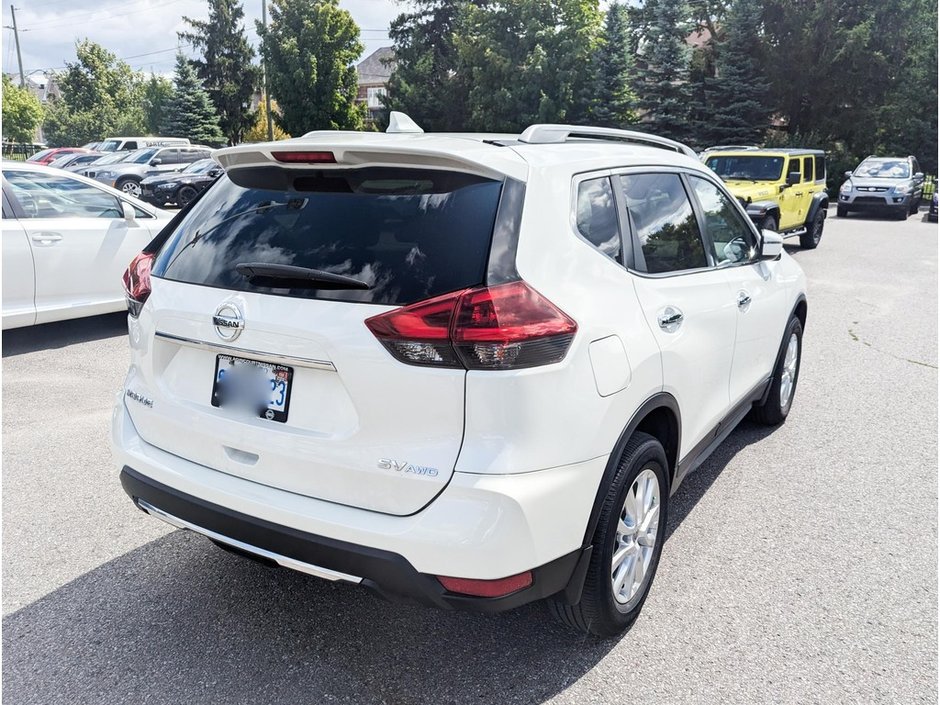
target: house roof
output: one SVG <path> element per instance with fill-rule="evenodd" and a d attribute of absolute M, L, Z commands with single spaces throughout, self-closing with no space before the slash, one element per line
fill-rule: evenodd
<path fill-rule="evenodd" d="M 392 47 L 383 47 L 378 49 L 367 57 L 356 66 L 359 84 L 376 83 L 387 83 L 394 68 L 394 51 Z"/>

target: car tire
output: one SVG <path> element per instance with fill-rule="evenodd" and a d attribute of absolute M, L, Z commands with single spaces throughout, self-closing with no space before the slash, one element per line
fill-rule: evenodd
<path fill-rule="evenodd" d="M 902 206 L 894 210 L 894 217 L 896 220 L 903 221 L 907 219 L 910 215 L 908 206 Z"/>
<path fill-rule="evenodd" d="M 803 331 L 801 321 L 795 316 L 789 320 L 783 340 L 782 348 L 775 366 L 770 389 L 764 403 L 755 407 L 755 415 L 758 421 L 766 425 L 775 426 L 785 422 L 791 408 L 798 381 L 802 351 L 802 339 Z"/>
<path fill-rule="evenodd" d="M 121 191 L 127 195 L 139 198 L 141 193 L 140 181 L 132 178 L 128 177 L 120 180 L 115 184 L 115 188 L 120 191 Z"/>
<path fill-rule="evenodd" d="M 837 205 L 836 216 L 842 218 L 848 216 L 848 210 L 845 206 Z"/>
<path fill-rule="evenodd" d="M 917 214 L 919 209 L 919 199 L 912 197 L 911 203 L 908 211 L 909 215 Z"/>
<path fill-rule="evenodd" d="M 800 236 L 800 245 L 802 249 L 815 249 L 818 245 L 822 238 L 825 219 L 825 212 L 820 208 L 815 215 L 812 221 L 808 223 L 806 232 Z"/>
<path fill-rule="evenodd" d="M 621 456 L 604 500 L 592 541 L 592 552 L 580 600 L 574 605 L 567 604 L 561 594 L 549 599 L 547 603 L 550 613 L 562 623 L 579 631 L 601 637 L 616 636 L 631 626 L 638 616 L 647 597 L 655 575 L 665 538 L 668 498 L 667 460 L 663 447 L 657 439 L 645 433 L 636 432 L 630 440 Z M 637 505 L 638 495 L 642 501 Z"/>
<path fill-rule="evenodd" d="M 759 228 L 761 230 L 770 230 L 776 232 L 778 225 L 776 218 L 772 215 L 768 214 L 760 221 Z"/>
<path fill-rule="evenodd" d="M 182 208 L 189 204 L 197 195 L 197 191 L 191 186 L 184 186 L 179 189 L 175 199 L 177 205 Z"/>

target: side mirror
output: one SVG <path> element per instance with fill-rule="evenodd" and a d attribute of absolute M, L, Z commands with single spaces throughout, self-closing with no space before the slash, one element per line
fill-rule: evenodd
<path fill-rule="evenodd" d="M 123 215 L 125 222 L 129 225 L 136 225 L 136 215 L 134 207 L 126 201 L 121 200 Z"/>
<path fill-rule="evenodd" d="M 917 180 L 921 180 L 925 177 L 923 172 L 916 172 L 914 175 L 914 179 Z"/>
<path fill-rule="evenodd" d="M 162 164 L 163 163 L 161 158 L 157 157 L 157 158 L 152 159 L 150 163 L 153 166 L 157 166 Z"/>
<path fill-rule="evenodd" d="M 847 179 L 852 177 L 853 173 L 852 171 L 847 171 L 843 173 L 846 179 L 847 177 Z"/>
<path fill-rule="evenodd" d="M 761 230 L 761 239 L 760 260 L 774 260 L 781 256 L 783 248 L 783 238 L 779 233 L 768 230 Z"/>
<path fill-rule="evenodd" d="M 801 179 L 801 173 L 797 172 L 791 172 L 787 174 L 786 185 L 791 186 L 800 183 Z"/>
<path fill-rule="evenodd" d="M 215 178 L 219 177 L 223 173 L 223 169 L 213 169 L 208 172 L 208 176 Z"/>

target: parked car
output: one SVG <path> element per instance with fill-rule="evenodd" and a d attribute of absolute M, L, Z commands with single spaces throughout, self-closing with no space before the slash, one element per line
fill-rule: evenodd
<path fill-rule="evenodd" d="M 724 180 L 729 189 L 740 201 L 751 218 L 760 228 L 779 232 L 786 237 L 798 237 L 802 248 L 813 249 L 817 247 L 823 234 L 825 219 L 828 213 L 829 199 L 826 189 L 826 160 L 824 151 L 808 149 L 763 149 L 744 147 L 708 152 L 704 160 L 706 165 Z"/>
<path fill-rule="evenodd" d="M 924 176 L 915 157 L 880 157 L 870 156 L 861 162 L 854 172 L 849 171 L 845 172 L 846 181 L 840 187 L 836 216 L 845 217 L 852 211 L 887 211 L 894 214 L 897 219 L 904 220 L 911 214 L 916 213 L 923 193 Z"/>
<path fill-rule="evenodd" d="M 96 152 L 77 152 L 68 154 L 59 157 L 47 164 L 53 168 L 64 169 L 71 167 L 78 167 L 90 164 L 96 161 L 102 157 L 104 153 Z"/>
<path fill-rule="evenodd" d="M 58 158 L 68 154 L 82 153 L 86 151 L 81 148 L 64 147 L 60 148 L 51 148 L 43 150 L 31 156 L 26 160 L 27 162 L 46 165 Z"/>
<path fill-rule="evenodd" d="M 168 221 L 172 214 L 154 208 L 86 178 L 37 164 L 18 162 L 2 162 L 3 209 L 2 268 L 2 328 L 6 329 L 118 311 L 125 307 L 121 275 L 130 260 Z"/>
<path fill-rule="evenodd" d="M 139 136 L 137 137 L 110 137 L 101 142 L 97 147 L 97 151 L 107 152 L 122 151 L 134 151 L 145 148 L 151 147 L 174 146 L 182 146 L 190 144 L 190 140 L 186 138 L 176 138 L 170 137 L 148 136 L 145 137 Z"/>
<path fill-rule="evenodd" d="M 139 197 L 141 193 L 141 182 L 145 177 L 162 173 L 177 172 L 195 161 L 208 158 L 212 151 L 210 147 L 193 145 L 181 147 L 154 147 L 137 150 L 124 160 L 106 168 L 96 170 L 93 178 L 132 196 Z"/>
<path fill-rule="evenodd" d="M 154 205 L 163 206 L 168 203 L 184 207 L 190 202 L 202 191 L 210 185 L 222 174 L 222 170 L 218 163 L 211 159 L 203 159 L 190 164 L 179 173 L 164 174 L 146 177 L 141 182 L 141 199 Z"/>
<path fill-rule="evenodd" d="M 101 144 L 101 142 L 89 142 L 81 147 L 90 151 L 97 151 Z"/>
<path fill-rule="evenodd" d="M 94 178 L 98 170 L 103 166 L 114 164 L 124 161 L 131 157 L 135 153 L 131 152 L 112 152 L 105 154 L 90 162 L 85 164 L 68 166 L 66 170 L 75 172 L 88 178 Z"/>
<path fill-rule="evenodd" d="M 806 312 L 805 277 L 776 232 L 758 231 L 736 199 L 687 146 L 650 135 L 602 128 L 534 125 L 519 135 L 423 135 L 407 116 L 391 112 L 389 133 L 315 132 L 291 141 L 224 148 L 213 155 L 227 172 L 133 261 L 125 274 L 132 361 L 113 414 L 113 450 L 124 488 L 141 510 L 242 553 L 328 579 L 357 583 L 383 595 L 448 608 L 499 611 L 546 597 L 556 617 L 577 629 L 605 636 L 621 632 L 637 617 L 653 581 L 665 536 L 670 495 L 750 411 L 770 425 L 784 422 L 793 405 Z"/>
<path fill-rule="evenodd" d="M 930 206 L 928 212 L 928 220 L 932 222 L 938 222 L 938 196 L 936 192 L 933 195 Z"/>

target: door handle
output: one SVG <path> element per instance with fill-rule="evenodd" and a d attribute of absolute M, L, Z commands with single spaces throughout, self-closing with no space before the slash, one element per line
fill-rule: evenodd
<path fill-rule="evenodd" d="M 737 299 L 737 304 L 738 308 L 742 311 L 747 311 L 752 300 L 749 294 L 744 291 L 739 291 Z"/>
<path fill-rule="evenodd" d="M 62 236 L 58 233 L 50 232 L 37 232 L 30 237 L 36 243 L 42 245 L 49 245 L 62 240 Z"/>
<path fill-rule="evenodd" d="M 675 332 L 680 326 L 684 319 L 683 313 L 678 309 L 672 306 L 668 306 L 658 315 L 658 324 L 661 329 L 668 333 Z"/>

